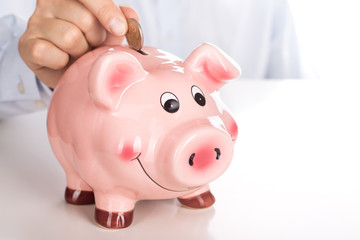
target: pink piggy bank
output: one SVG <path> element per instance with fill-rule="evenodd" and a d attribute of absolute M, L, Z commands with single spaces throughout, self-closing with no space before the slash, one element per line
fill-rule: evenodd
<path fill-rule="evenodd" d="M 65 194 L 66 201 L 73 204 L 95 204 L 95 218 L 97 223 L 106 228 L 126 228 L 132 223 L 134 205 L 140 200 L 178 198 L 181 204 L 191 208 L 205 208 L 211 206 L 215 200 L 209 189 L 209 184 L 226 170 L 232 160 L 234 143 L 237 137 L 237 126 L 233 118 L 220 100 L 217 90 L 227 82 L 239 76 L 241 71 L 233 61 L 213 45 L 203 43 L 184 61 L 171 54 L 155 48 L 145 47 L 143 54 L 122 46 L 104 46 L 90 52 L 79 59 L 65 72 L 55 89 L 49 109 L 47 122 L 49 139 L 54 153 L 65 171 L 67 183 Z"/>

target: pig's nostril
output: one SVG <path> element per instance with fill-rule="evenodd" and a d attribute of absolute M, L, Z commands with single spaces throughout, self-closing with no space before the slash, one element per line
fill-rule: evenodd
<path fill-rule="evenodd" d="M 220 160 L 219 159 L 221 155 L 221 152 L 219 148 L 215 148 L 214 151 L 215 151 L 217 155 L 216 156 L 216 160 Z"/>
<path fill-rule="evenodd" d="M 206 156 L 205 157 L 203 152 L 203 154 L 199 153 L 198 157 L 200 157 L 200 162 L 202 162 L 201 159 L 206 159 L 210 160 L 211 159 L 210 155 L 206 154 L 205 154 Z M 221 152 L 219 148 L 214 148 L 214 150 L 216 153 L 216 160 L 219 160 L 221 155 Z M 192 153 L 190 157 L 189 158 L 189 165 L 192 166 L 194 165 L 194 161 L 195 153 Z M 202 163 L 200 163 L 200 165 L 204 165 L 204 163 L 209 161 L 206 161 Z M 209 153 L 211 152 L 207 151 L 205 152 Z M 201 157 L 202 155 L 203 157 L 203 158 Z"/>
<path fill-rule="evenodd" d="M 194 163 L 193 160 L 195 156 L 195 153 L 191 154 L 191 155 L 189 159 L 189 165 L 192 166 L 193 166 Z"/>

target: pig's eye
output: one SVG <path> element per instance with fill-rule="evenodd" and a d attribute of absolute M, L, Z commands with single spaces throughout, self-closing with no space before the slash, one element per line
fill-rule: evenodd
<path fill-rule="evenodd" d="M 192 95 L 196 102 L 201 106 L 205 106 L 206 102 L 203 92 L 198 87 L 194 85 L 191 89 Z"/>
<path fill-rule="evenodd" d="M 179 102 L 176 96 L 173 94 L 169 92 L 164 92 L 166 93 L 163 93 L 160 100 L 161 104 L 165 111 L 166 111 L 170 113 L 174 113 L 178 111 L 179 109 Z"/>

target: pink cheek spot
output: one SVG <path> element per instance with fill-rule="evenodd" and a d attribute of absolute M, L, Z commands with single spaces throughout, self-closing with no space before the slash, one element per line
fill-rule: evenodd
<path fill-rule="evenodd" d="M 125 141 L 123 138 L 118 145 L 118 148 L 117 153 L 120 159 L 125 161 L 129 161 L 134 159 L 139 156 L 139 155 L 141 152 L 141 141 L 139 137 L 136 137 L 134 141 L 132 142 Z"/>
<path fill-rule="evenodd" d="M 133 159 L 135 154 L 133 150 L 132 146 L 125 145 L 122 150 L 119 154 L 120 158 L 124 160 L 129 160 Z"/>
<path fill-rule="evenodd" d="M 207 147 L 209 148 L 202 148 L 194 153 L 192 154 L 195 154 L 192 159 L 193 165 L 190 167 L 193 167 L 198 170 L 203 170 L 207 168 L 210 164 L 215 163 L 216 159 L 216 153 L 213 148 Z"/>

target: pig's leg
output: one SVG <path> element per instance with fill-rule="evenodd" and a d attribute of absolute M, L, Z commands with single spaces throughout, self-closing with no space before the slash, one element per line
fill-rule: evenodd
<path fill-rule="evenodd" d="M 207 185 L 192 193 L 178 198 L 179 202 L 183 205 L 190 208 L 196 208 L 196 209 L 209 207 L 213 205 L 215 201 L 215 199 L 211 192 L 210 193 L 209 185 Z"/>
<path fill-rule="evenodd" d="M 93 204 L 95 203 L 94 194 L 92 190 L 79 175 L 79 174 L 72 170 L 67 169 L 66 171 L 65 169 L 67 181 L 67 186 L 65 192 L 65 199 L 68 203 L 76 205 L 82 205 Z"/>
<path fill-rule="evenodd" d="M 116 193 L 107 191 L 95 191 L 95 203 L 96 207 L 95 212 L 95 219 L 98 224 L 105 228 L 118 229 L 125 228 L 131 225 L 133 218 L 133 211 L 135 206 L 136 200 L 130 197 L 126 197 L 125 198 L 123 194 L 119 195 L 118 190 Z"/>
<path fill-rule="evenodd" d="M 66 175 L 67 185 L 64 196 L 66 201 L 71 204 L 78 205 L 94 204 L 94 195 L 91 188 L 85 182 L 74 169 L 71 163 L 65 156 L 72 156 L 72 149 L 66 147 L 60 143 L 58 139 L 50 136 L 49 138 L 54 153 L 56 157 L 62 166 L 64 170 Z"/>

